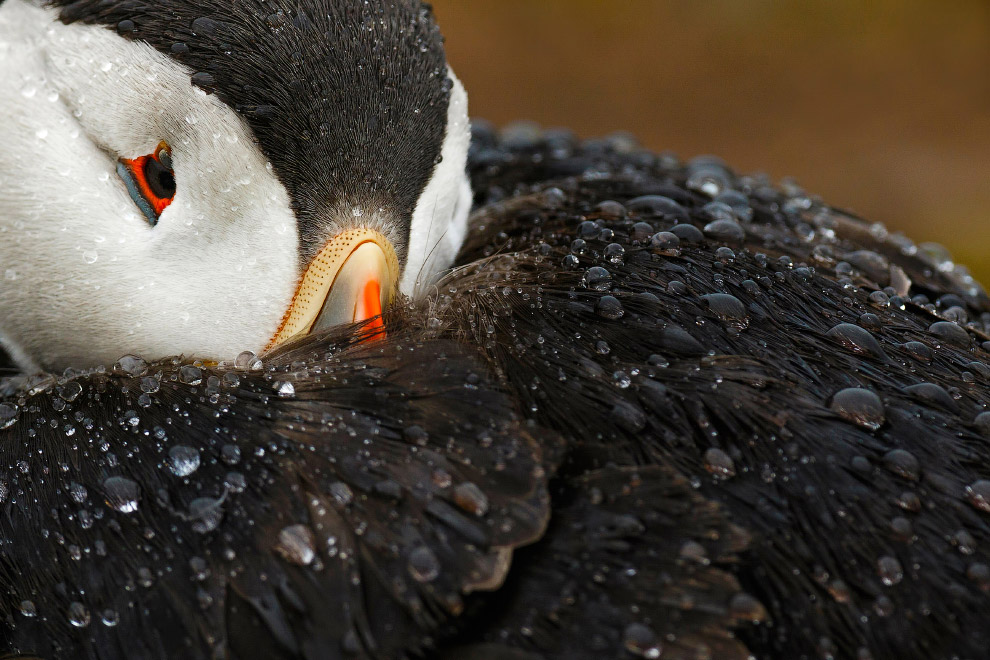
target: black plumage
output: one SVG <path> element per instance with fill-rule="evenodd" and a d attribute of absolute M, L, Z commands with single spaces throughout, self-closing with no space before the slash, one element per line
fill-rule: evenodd
<path fill-rule="evenodd" d="M 480 124 L 470 158 L 478 206 L 458 266 L 428 299 L 389 312 L 385 337 L 362 343 L 352 327 L 285 346 L 255 370 L 249 355 L 228 367 L 125 360 L 110 372 L 34 378 L 3 400 L 1 564 L 5 648 L 44 657 L 275 657 L 620 658 L 983 657 L 990 585 L 987 381 L 987 296 L 970 277 L 938 254 L 809 197 L 791 184 L 778 188 L 706 158 L 684 163 L 637 149 L 625 138 L 578 143 L 564 133 L 513 130 L 499 136 Z"/>
<path fill-rule="evenodd" d="M 741 630 L 740 637 L 757 657 L 980 657 L 989 644 L 982 624 L 988 613 L 987 549 L 987 347 L 988 300 L 981 287 L 933 246 L 920 246 L 813 199 L 791 184 L 777 190 L 760 177 L 739 177 L 717 160 L 701 158 L 686 164 L 633 149 L 624 137 L 576 146 L 566 135 L 511 132 L 500 140 L 481 129 L 472 157 L 481 208 L 460 260 L 474 263 L 455 276 L 459 291 L 447 304 L 473 319 L 468 340 L 483 347 L 531 417 L 563 434 L 578 465 L 655 464 L 674 467 L 693 481 L 701 494 L 722 504 L 729 520 L 748 529 L 754 539 L 734 573 L 768 609 L 770 622 Z"/>

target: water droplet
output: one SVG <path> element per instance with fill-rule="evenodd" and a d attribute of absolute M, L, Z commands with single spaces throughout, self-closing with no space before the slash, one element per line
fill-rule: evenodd
<path fill-rule="evenodd" d="M 405 441 L 420 446 L 424 446 L 428 445 L 429 435 L 420 425 L 411 425 L 403 429 L 403 437 Z"/>
<path fill-rule="evenodd" d="M 850 264 L 873 281 L 884 287 L 889 281 L 890 277 L 890 265 L 888 260 L 883 256 L 875 252 L 867 250 L 861 250 L 842 255 L 843 260 Z"/>
<path fill-rule="evenodd" d="M 154 583 L 154 575 L 150 569 L 146 567 L 139 567 L 137 571 L 137 581 L 139 585 L 145 588 L 150 588 Z"/>
<path fill-rule="evenodd" d="M 158 392 L 160 388 L 160 383 L 157 377 L 151 376 L 144 376 L 140 382 L 140 389 L 147 394 L 152 394 Z"/>
<path fill-rule="evenodd" d="M 112 508 L 123 513 L 132 513 L 137 511 L 140 497 L 140 488 L 137 482 L 125 477 L 115 476 L 107 479 L 103 482 L 103 486 L 106 504 Z"/>
<path fill-rule="evenodd" d="M 986 437 L 990 437 L 990 411 L 983 412 L 976 416 L 973 423 L 982 434 Z"/>
<path fill-rule="evenodd" d="M 275 384 L 275 388 L 279 396 L 284 397 L 291 397 L 295 395 L 295 388 L 293 383 L 287 381 L 285 382 L 278 382 Z"/>
<path fill-rule="evenodd" d="M 838 603 L 849 603 L 852 598 L 850 589 L 846 583 L 838 578 L 829 582 L 827 588 L 829 593 Z"/>
<path fill-rule="evenodd" d="M 850 465 L 854 470 L 863 474 L 869 474 L 872 470 L 872 465 L 866 457 L 857 455 L 852 458 L 850 462 Z"/>
<path fill-rule="evenodd" d="M 599 238 L 601 231 L 601 227 L 596 223 L 592 221 L 584 221 L 579 224 L 577 230 L 578 235 L 581 239 L 592 240 Z"/>
<path fill-rule="evenodd" d="M 596 205 L 594 210 L 597 215 L 602 218 L 612 220 L 621 220 L 627 216 L 627 210 L 621 203 L 611 200 L 606 200 Z"/>
<path fill-rule="evenodd" d="M 239 354 L 235 359 L 235 367 L 239 369 L 250 370 L 260 370 L 263 366 L 262 361 L 258 358 L 256 354 L 250 351 L 246 351 Z"/>
<path fill-rule="evenodd" d="M 179 445 L 171 448 L 168 453 L 168 466 L 172 473 L 180 477 L 185 477 L 195 472 L 200 467 L 200 452 L 196 448 L 183 445 Z"/>
<path fill-rule="evenodd" d="M 11 427 L 18 421 L 19 413 L 19 408 L 16 404 L 8 403 L 0 403 L 0 430 L 6 429 Z"/>
<path fill-rule="evenodd" d="M 969 348 L 972 342 L 969 333 L 957 324 L 949 321 L 940 321 L 933 324 L 929 327 L 929 331 L 940 339 L 942 343 L 961 348 Z"/>
<path fill-rule="evenodd" d="M 916 493 L 909 491 L 905 491 L 899 495 L 896 501 L 897 505 L 906 511 L 917 512 L 921 510 L 921 502 L 919 497 Z"/>
<path fill-rule="evenodd" d="M 602 317 L 611 320 L 617 320 L 623 317 L 625 313 L 624 309 L 620 301 L 616 297 L 609 295 L 601 297 L 596 304 L 596 313 Z"/>
<path fill-rule="evenodd" d="M 631 386 L 632 380 L 630 376 L 625 372 L 620 370 L 613 373 L 613 379 L 618 387 L 621 389 L 626 389 Z"/>
<path fill-rule="evenodd" d="M 612 243 L 607 245 L 604 251 L 604 256 L 607 261 L 613 264 L 621 264 L 624 262 L 625 248 L 621 245 L 617 243 Z"/>
<path fill-rule="evenodd" d="M 932 349 L 923 343 L 915 341 L 910 341 L 902 345 L 902 348 L 914 359 L 925 364 L 930 363 L 934 356 Z"/>
<path fill-rule="evenodd" d="M 817 648 L 818 656 L 823 660 L 835 660 L 836 654 L 838 650 L 836 644 L 831 638 L 823 636 L 818 641 Z"/>
<path fill-rule="evenodd" d="M 679 552 L 679 556 L 684 559 L 688 559 L 703 564 L 708 564 L 710 560 L 708 558 L 706 549 L 699 543 L 695 541 L 687 541 L 681 545 Z"/>
<path fill-rule="evenodd" d="M 682 328 L 672 326 L 664 329 L 661 333 L 660 342 L 662 347 L 668 352 L 689 357 L 695 356 L 699 356 L 707 354 L 707 350 L 701 343 Z"/>
<path fill-rule="evenodd" d="M 893 586 L 902 581 L 904 575 L 902 567 L 900 563 L 895 557 L 889 556 L 881 556 L 877 562 L 877 570 L 882 582 L 885 586 Z"/>
<path fill-rule="evenodd" d="M 76 482 L 71 482 L 69 486 L 69 494 L 73 501 L 80 504 L 84 503 L 88 496 L 88 491 L 83 485 Z"/>
<path fill-rule="evenodd" d="M 74 402 L 82 392 L 83 389 L 80 383 L 76 381 L 71 381 L 59 388 L 58 393 L 63 400 L 67 402 Z"/>
<path fill-rule="evenodd" d="M 702 296 L 702 300 L 706 302 L 711 310 L 723 321 L 738 324 L 748 324 L 748 317 L 745 305 L 737 298 L 729 294 L 716 293 Z"/>
<path fill-rule="evenodd" d="M 471 482 L 464 482 L 455 487 L 453 491 L 453 496 L 454 502 L 458 507 L 467 512 L 479 517 L 484 516 L 488 510 L 488 498 L 480 488 L 475 484 Z"/>
<path fill-rule="evenodd" d="M 427 547 L 423 546 L 419 546 L 410 553 L 408 561 L 408 569 L 411 576 L 417 581 L 423 583 L 433 582 L 440 574 L 441 568 L 440 564 L 435 554 Z"/>
<path fill-rule="evenodd" d="M 125 355 L 118 360 L 114 366 L 114 372 L 118 374 L 133 377 L 143 376 L 147 373 L 148 365 L 146 361 L 138 356 L 130 355 Z"/>
<path fill-rule="evenodd" d="M 670 366 L 670 361 L 664 356 L 657 354 L 652 354 L 648 357 L 647 362 L 649 365 L 658 367 L 665 368 Z"/>
<path fill-rule="evenodd" d="M 590 268 L 586 271 L 582 280 L 582 284 L 587 288 L 596 291 L 608 291 L 611 286 L 611 274 L 604 268 L 595 266 Z"/>
<path fill-rule="evenodd" d="M 140 423 L 140 418 L 137 412 L 133 410 L 129 410 L 124 412 L 122 419 L 122 423 L 132 427 L 137 427 Z"/>
<path fill-rule="evenodd" d="M 91 621 L 91 616 L 87 607 L 79 602 L 73 602 L 69 605 L 68 614 L 68 619 L 71 625 L 78 628 L 88 627 Z"/>
<path fill-rule="evenodd" d="M 328 487 L 329 494 L 334 498 L 336 502 L 342 506 L 347 506 L 354 500 L 354 494 L 351 488 L 346 484 L 342 482 L 334 482 Z"/>
<path fill-rule="evenodd" d="M 110 609 L 105 609 L 101 614 L 101 621 L 105 626 L 110 627 L 115 627 L 119 622 L 119 617 L 118 613 L 114 610 Z"/>
<path fill-rule="evenodd" d="M 847 349 L 855 353 L 872 356 L 886 362 L 888 359 L 876 338 L 868 331 L 856 325 L 846 323 L 842 323 L 829 330 L 826 335 Z"/>
<path fill-rule="evenodd" d="M 745 237 L 745 232 L 739 223 L 732 219 L 720 219 L 709 223 L 704 228 L 704 234 L 711 239 L 719 242 L 728 243 L 740 243 L 744 241 Z"/>
<path fill-rule="evenodd" d="M 609 416 L 610 421 L 614 423 L 623 430 L 629 433 L 638 433 L 646 427 L 648 421 L 645 412 L 637 406 L 629 402 L 623 401 L 619 401 L 613 406 Z"/>
<path fill-rule="evenodd" d="M 189 565 L 194 581 L 202 581 L 208 578 L 210 574 L 210 570 L 209 565 L 206 560 L 198 556 L 194 556 L 189 561 Z"/>
<path fill-rule="evenodd" d="M 733 214 L 740 220 L 746 222 L 750 221 L 755 213 L 750 206 L 749 198 L 743 193 L 733 190 L 726 190 L 715 197 L 713 201 L 721 203 L 729 207 Z"/>
<path fill-rule="evenodd" d="M 650 195 L 634 198 L 626 203 L 626 209 L 640 216 L 647 216 L 660 218 L 677 222 L 687 221 L 689 217 L 688 211 L 676 201 L 670 198 L 658 195 Z"/>
<path fill-rule="evenodd" d="M 869 294 L 868 299 L 873 306 L 883 309 L 889 306 L 889 297 L 884 291 L 874 291 Z"/>
<path fill-rule="evenodd" d="M 885 423 L 885 408 L 879 397 L 874 393 L 868 390 L 860 388 L 849 388 L 840 391 L 834 396 L 830 407 L 837 414 L 844 419 L 872 431 L 879 429 Z"/>
<path fill-rule="evenodd" d="M 913 536 L 913 526 L 911 522 L 908 518 L 902 516 L 898 516 L 891 519 L 890 527 L 893 534 L 901 540 L 910 540 Z"/>
<path fill-rule="evenodd" d="M 958 325 L 965 324 L 968 320 L 968 314 L 962 307 L 956 306 L 948 308 L 940 314 L 947 321 L 952 322 Z"/>
<path fill-rule="evenodd" d="M 725 190 L 730 188 L 730 176 L 726 168 L 718 163 L 704 161 L 696 165 L 690 165 L 688 170 L 689 176 L 685 183 L 686 187 L 714 198 Z M 693 159 L 692 164 L 699 160 Z"/>
<path fill-rule="evenodd" d="M 36 605 L 30 600 L 24 600 L 20 602 L 19 610 L 22 615 L 29 618 L 37 616 L 37 612 Z"/>
<path fill-rule="evenodd" d="M 245 491 L 247 487 L 246 477 L 242 473 L 234 471 L 226 473 L 224 480 L 224 484 L 229 491 L 235 493 L 240 493 Z"/>
<path fill-rule="evenodd" d="M 189 515 L 192 522 L 192 529 L 198 533 L 203 534 L 213 531 L 219 524 L 223 517 L 223 512 L 221 507 L 222 501 L 220 500 L 208 497 L 194 499 L 189 506 Z"/>
<path fill-rule="evenodd" d="M 975 507 L 983 512 L 990 513 L 990 481 L 981 479 L 973 483 L 966 487 L 966 494 L 970 503 Z"/>
<path fill-rule="evenodd" d="M 767 616 L 767 612 L 763 605 L 754 597 L 747 593 L 742 592 L 736 594 L 731 600 L 729 606 L 732 616 L 737 620 L 755 623 L 759 623 L 766 620 Z"/>
<path fill-rule="evenodd" d="M 314 534 L 308 526 L 301 524 L 296 524 L 283 528 L 279 533 L 275 549 L 283 558 L 292 563 L 303 566 L 311 564 L 316 557 L 315 542 Z"/>
<path fill-rule="evenodd" d="M 649 240 L 654 233 L 655 229 L 651 224 L 644 222 L 636 222 L 633 226 L 630 232 L 630 239 L 636 243 L 643 243 Z"/>
<path fill-rule="evenodd" d="M 623 633 L 623 644 L 625 649 L 630 653 L 636 656 L 651 659 L 657 659 L 661 657 L 662 651 L 662 646 L 655 633 L 648 627 L 640 623 L 632 623 L 626 627 Z"/>
<path fill-rule="evenodd" d="M 179 370 L 178 378 L 181 383 L 189 385 L 198 385 L 202 382 L 203 374 L 202 370 L 200 368 L 190 365 L 183 365 Z"/>
<path fill-rule="evenodd" d="M 970 565 L 967 569 L 966 574 L 969 579 L 977 583 L 980 588 L 985 591 L 990 590 L 990 568 L 986 564 L 977 562 Z"/>
<path fill-rule="evenodd" d="M 735 476 L 736 471 L 733 459 L 727 453 L 721 449 L 712 447 L 708 449 L 704 456 L 705 468 L 712 474 L 723 479 L 727 479 Z"/>
<path fill-rule="evenodd" d="M 894 603 L 889 597 L 881 595 L 882 596 L 877 597 L 873 604 L 874 610 L 879 616 L 883 617 L 890 616 L 894 611 Z"/>
<path fill-rule="evenodd" d="M 976 541 L 973 535 L 966 530 L 958 530 L 953 536 L 951 541 L 958 549 L 961 554 L 968 555 L 972 555 L 976 550 Z"/>
<path fill-rule="evenodd" d="M 895 449 L 886 453 L 883 457 L 883 464 L 885 468 L 898 475 L 908 480 L 917 481 L 920 476 L 920 464 L 918 460 L 914 455 L 907 451 L 902 449 Z"/>
<path fill-rule="evenodd" d="M 682 243 L 701 243 L 704 239 L 704 235 L 698 228 L 691 224 L 680 224 L 673 226 L 670 230 L 670 232 L 677 236 Z"/>
<path fill-rule="evenodd" d="M 235 465 L 240 461 L 241 455 L 240 447 L 231 443 L 227 443 L 221 449 L 221 457 L 224 462 L 229 465 Z"/>
<path fill-rule="evenodd" d="M 933 383 L 920 383 L 903 388 L 904 393 L 908 394 L 911 398 L 929 407 L 940 408 L 947 411 L 954 412 L 957 408 L 955 401 L 952 397 L 945 389 L 938 385 Z"/>
<path fill-rule="evenodd" d="M 662 231 L 654 234 L 650 239 L 650 247 L 655 250 L 660 254 L 666 256 L 676 256 L 680 254 L 680 240 L 677 235 L 671 232 Z"/>
<path fill-rule="evenodd" d="M 861 327 L 871 331 L 878 331 L 882 329 L 882 321 L 877 315 L 870 313 L 865 313 L 859 316 L 858 322 Z"/>

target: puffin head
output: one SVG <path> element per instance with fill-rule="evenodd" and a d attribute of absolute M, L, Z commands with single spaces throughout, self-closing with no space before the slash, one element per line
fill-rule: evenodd
<path fill-rule="evenodd" d="M 23 369 L 81 367 L 111 362 L 126 352 L 153 358 L 175 355 L 222 360 L 246 350 L 258 352 L 315 330 L 374 317 L 398 294 L 414 295 L 438 271 L 449 266 L 463 238 L 471 196 L 465 168 L 470 132 L 465 91 L 446 63 L 441 36 L 428 7 L 417 0 L 279 0 L 231 2 L 216 0 L 5 0 L 0 13 L 0 341 Z"/>

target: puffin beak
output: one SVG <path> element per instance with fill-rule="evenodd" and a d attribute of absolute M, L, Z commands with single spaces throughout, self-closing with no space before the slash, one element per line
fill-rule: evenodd
<path fill-rule="evenodd" d="M 395 250 L 385 236 L 374 230 L 361 228 L 345 231 L 331 239 L 316 255 L 305 269 L 292 302 L 284 316 L 281 325 L 265 350 L 271 349 L 294 337 L 345 324 L 376 318 L 368 327 L 377 329 L 383 326 L 380 316 L 394 298 L 398 289 L 399 267 Z"/>

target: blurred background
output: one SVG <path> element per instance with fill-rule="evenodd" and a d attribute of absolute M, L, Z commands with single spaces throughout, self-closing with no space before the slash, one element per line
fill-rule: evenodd
<path fill-rule="evenodd" d="M 990 285 L 990 0 L 804 0 L 800 2 L 750 0 L 432 0 L 447 39 L 449 60 L 469 90 L 472 114 L 501 124 L 528 118 L 547 126 L 567 126 L 586 138 L 627 129 L 653 150 L 673 150 L 684 158 L 704 153 L 720 155 L 739 172 L 765 171 L 776 180 L 793 175 L 808 192 L 907 234 L 916 241 L 942 242 L 985 283 Z"/>

